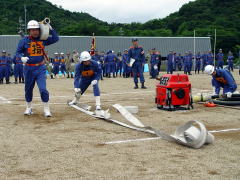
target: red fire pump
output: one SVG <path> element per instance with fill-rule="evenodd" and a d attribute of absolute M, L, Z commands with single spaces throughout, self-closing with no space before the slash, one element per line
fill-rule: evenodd
<path fill-rule="evenodd" d="M 162 109 L 168 110 L 170 111 L 182 109 L 188 109 L 193 108 L 192 101 L 191 88 L 191 84 L 187 75 L 183 74 L 166 74 L 159 78 L 160 82 L 156 86 L 156 94 L 155 103 L 157 104 L 157 108 Z"/>

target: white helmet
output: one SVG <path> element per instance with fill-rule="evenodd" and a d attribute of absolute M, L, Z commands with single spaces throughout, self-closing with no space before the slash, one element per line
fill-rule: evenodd
<path fill-rule="evenodd" d="M 27 25 L 27 29 L 36 29 L 40 28 L 40 27 L 39 23 L 35 20 L 30 20 Z"/>
<path fill-rule="evenodd" d="M 62 52 L 59 54 L 64 55 L 64 53 Z"/>
<path fill-rule="evenodd" d="M 89 52 L 87 51 L 83 51 L 80 56 L 80 61 L 82 62 L 87 61 L 91 59 L 91 56 Z"/>
<path fill-rule="evenodd" d="M 205 73 L 208 73 L 206 74 L 212 75 L 212 74 L 214 71 L 214 66 L 210 65 L 207 65 L 205 68 Z"/>

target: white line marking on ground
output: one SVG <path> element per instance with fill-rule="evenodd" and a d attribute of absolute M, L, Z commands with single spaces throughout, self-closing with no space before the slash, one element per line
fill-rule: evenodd
<path fill-rule="evenodd" d="M 137 94 L 142 93 L 140 94 L 144 95 L 144 93 L 153 93 L 156 91 L 134 91 L 132 92 L 125 92 L 109 93 L 102 93 L 101 96 L 105 96 L 116 95 L 131 94 Z M 72 98 L 74 95 L 70 96 L 50 96 L 50 100 L 52 98 Z M 25 100 L 22 96 L 20 97 L 10 98 L 7 100 Z M 36 99 L 40 99 L 42 97 L 36 96 L 32 98 Z M 87 95 L 82 95 L 85 96 L 94 96 L 89 94 Z"/>
<path fill-rule="evenodd" d="M 218 130 L 214 130 L 208 132 L 213 133 L 225 132 L 238 131 L 240 131 L 240 128 L 236 128 L 238 129 L 232 129 Z"/>
<path fill-rule="evenodd" d="M 147 138 L 135 139 L 121 140 L 115 141 L 111 141 L 103 143 L 104 144 L 108 145 L 111 144 L 116 144 L 125 143 L 134 142 L 147 141 L 154 140 L 163 139 L 160 137 L 154 137 L 152 138 Z M 236 128 L 238 129 L 230 129 L 218 130 L 214 130 L 208 132 L 212 133 L 216 133 L 225 132 L 240 131 L 240 128 Z"/>
<path fill-rule="evenodd" d="M 1 96 L 0 97 L 0 101 L 2 104 L 10 104 L 12 102 L 7 99 Z M 3 102 L 1 102 L 1 101 L 2 101 Z"/>
<path fill-rule="evenodd" d="M 49 102 L 50 105 L 67 105 L 67 102 L 63 103 L 53 103 Z M 116 102 L 116 100 L 100 100 L 103 102 Z M 131 98 L 131 100 L 144 100 L 144 98 Z M 95 101 L 80 101 L 80 103 L 86 103 L 93 102 Z M 32 106 L 41 106 L 44 104 L 34 104 L 33 102 Z M 27 106 L 24 104 L 18 104 L 20 105 L 16 105 L 19 106 Z M 126 101 L 124 100 L 117 100 L 120 101 Z"/>

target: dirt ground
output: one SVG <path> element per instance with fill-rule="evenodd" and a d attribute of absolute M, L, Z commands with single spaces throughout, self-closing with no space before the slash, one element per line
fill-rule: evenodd
<path fill-rule="evenodd" d="M 111 141 L 155 137 L 145 133 L 132 130 L 91 117 L 66 105 L 67 101 L 73 98 L 73 79 L 63 79 L 47 80 L 47 84 L 50 95 L 50 100 L 53 117 L 48 119 L 43 116 L 43 107 L 39 97 L 38 90 L 35 86 L 33 105 L 34 116 L 28 117 L 22 115 L 25 109 L 24 92 L 24 86 L 20 84 L 0 85 L 0 110 L 0 179 L 19 179 L 23 180 L 34 179 L 44 180 L 67 179 L 165 179 L 240 179 L 240 132 L 214 133 L 216 139 L 214 143 L 197 150 L 188 148 L 162 140 L 156 140 L 124 143 L 111 145 L 99 145 L 102 143 Z M 164 129 L 170 134 L 174 132 L 176 127 L 190 120 L 198 120 L 204 123 L 209 130 L 216 130 L 234 128 L 240 128 L 240 121 L 239 110 L 219 107 L 213 108 L 207 108 L 196 103 L 193 110 L 187 111 L 170 112 L 158 110 L 154 103 L 156 80 L 149 79 L 148 73 L 145 74 L 147 90 L 140 89 L 134 90 L 132 79 L 117 78 L 113 79 L 106 79 L 100 82 L 103 109 L 109 108 L 113 119 L 126 122 L 111 106 L 116 103 L 123 105 L 134 105 L 139 107 L 139 113 L 135 115 L 142 122 L 157 129 Z M 202 92 L 212 92 L 209 76 L 201 74 L 190 76 L 194 94 Z M 94 106 L 94 100 L 91 87 L 80 100 L 87 104 Z M 237 72 L 233 74 L 238 84 L 240 84 L 240 77 Z"/>

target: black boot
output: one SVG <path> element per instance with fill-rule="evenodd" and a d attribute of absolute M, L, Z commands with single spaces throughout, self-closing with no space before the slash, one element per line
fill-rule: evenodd
<path fill-rule="evenodd" d="M 141 88 L 143 89 L 147 89 L 146 85 L 145 87 L 144 84 L 143 82 Z"/>
<path fill-rule="evenodd" d="M 19 83 L 23 82 L 21 81 L 22 79 L 20 76 L 19 79 Z M 16 83 L 16 80 L 15 81 Z"/>
<path fill-rule="evenodd" d="M 67 73 L 67 78 L 70 78 L 69 73 Z"/>
<path fill-rule="evenodd" d="M 18 84 L 17 79 L 16 77 L 15 80 L 15 84 Z M 19 79 L 20 79 L 20 78 L 19 77 Z M 20 81 L 19 82 L 20 84 Z"/>
<path fill-rule="evenodd" d="M 0 79 L 0 84 L 3 84 L 3 79 Z"/>
<path fill-rule="evenodd" d="M 6 84 L 10 84 L 10 83 L 9 79 L 6 79 Z"/>
<path fill-rule="evenodd" d="M 21 83 L 23 83 L 24 85 L 25 81 L 23 76 L 22 79 Z"/>
<path fill-rule="evenodd" d="M 135 85 L 134 89 L 138 89 L 138 83 L 135 83 Z"/>
<path fill-rule="evenodd" d="M 71 74 L 71 78 L 74 78 L 72 72 Z"/>

